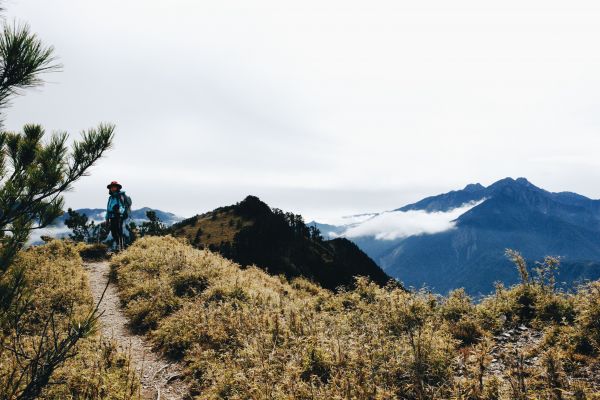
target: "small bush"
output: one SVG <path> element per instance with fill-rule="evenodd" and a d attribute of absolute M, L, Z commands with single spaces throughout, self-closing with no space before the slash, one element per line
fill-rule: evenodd
<path fill-rule="evenodd" d="M 596 281 L 580 288 L 580 290 L 576 305 L 577 314 L 574 334 L 579 343 L 577 347 L 578 351 L 584 354 L 598 354 L 600 350 L 600 282 Z"/>
<path fill-rule="evenodd" d="M 470 297 L 466 293 L 464 289 L 456 289 L 449 293 L 448 297 L 443 300 L 439 311 L 446 321 L 453 322 L 458 322 L 464 315 L 472 315 L 475 308 Z"/>
<path fill-rule="evenodd" d="M 572 324 L 574 322 L 576 314 L 574 300 L 573 302 L 573 297 L 565 294 L 548 293 L 538 299 L 538 301 L 535 306 L 535 313 L 537 319 L 544 322 Z"/>
<path fill-rule="evenodd" d="M 502 383 L 498 377 L 494 376 L 486 380 L 484 384 L 484 390 L 482 396 L 483 400 L 500 400 L 500 394 Z"/>
<path fill-rule="evenodd" d="M 102 243 L 94 244 L 80 245 L 79 253 L 82 258 L 87 261 L 101 260 L 107 258 L 108 246 Z"/>
<path fill-rule="evenodd" d="M 483 336 L 483 330 L 480 323 L 476 315 L 476 308 L 473 303 L 471 298 L 467 295 L 464 289 L 458 289 L 451 292 L 443 302 L 440 307 L 440 313 L 448 325 L 448 329 L 454 338 L 460 341 L 462 345 L 469 345 L 474 343 Z"/>
<path fill-rule="evenodd" d="M 155 329 L 158 325 L 159 321 L 170 314 L 175 311 L 180 307 L 180 303 L 169 288 L 165 290 L 160 289 L 153 292 L 144 293 L 144 297 L 135 298 L 129 302 L 125 311 L 130 320 L 130 324 L 134 330 L 142 332 L 151 329 Z"/>
<path fill-rule="evenodd" d="M 228 289 L 220 287 L 213 288 L 207 292 L 206 301 L 209 302 L 218 302 L 235 301 L 239 301 L 243 302 L 248 299 L 248 295 L 244 289 L 238 286 Z"/>
<path fill-rule="evenodd" d="M 79 355 L 73 359 L 68 361 L 65 366 L 56 371 L 55 381 L 63 383 L 59 385 L 52 385 L 43 393 L 42 398 L 50 400 L 75 399 L 110 399 L 119 400 L 139 398 L 140 382 L 128 355 L 119 351 L 115 342 L 97 339 L 85 341 L 81 346 Z"/>
<path fill-rule="evenodd" d="M 203 274 L 196 271 L 191 272 L 183 272 L 173 277 L 171 282 L 175 295 L 181 297 L 193 297 L 203 292 L 208 286 L 208 278 Z"/>
<path fill-rule="evenodd" d="M 329 380 L 331 372 L 331 368 L 328 362 L 327 362 L 323 353 L 319 348 L 312 347 L 305 356 L 303 363 L 303 369 L 300 375 L 304 381 L 310 381 L 315 378 L 321 383 L 327 383 Z"/>
<path fill-rule="evenodd" d="M 480 322 L 472 317 L 465 316 L 460 319 L 456 322 L 450 324 L 448 329 L 451 335 L 456 339 L 460 341 L 461 345 L 470 345 L 476 343 L 479 339 L 483 337 L 485 331 L 480 327 Z"/>
<path fill-rule="evenodd" d="M 512 289 L 510 293 L 513 297 L 514 301 L 513 303 L 514 307 L 513 312 L 517 319 L 516 323 L 528 324 L 536 315 L 536 304 L 539 298 L 540 293 L 535 286 L 525 285 L 521 285 Z"/>

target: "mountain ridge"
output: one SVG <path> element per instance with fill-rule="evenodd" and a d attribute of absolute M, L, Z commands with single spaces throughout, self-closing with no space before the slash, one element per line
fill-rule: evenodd
<path fill-rule="evenodd" d="M 368 235 L 350 238 L 388 273 L 408 285 L 418 287 L 427 286 L 434 290 L 444 292 L 463 286 L 469 293 L 487 293 L 493 289 L 494 282 L 499 281 L 508 285 L 516 282 L 518 278 L 503 254 L 509 247 L 522 252 L 531 263 L 548 255 L 561 256 L 563 265 L 560 278 L 565 288 L 573 287 L 580 280 L 600 278 L 600 200 L 591 199 L 573 192 L 550 192 L 534 185 L 525 178 L 503 178 L 486 187 L 478 183 L 468 184 L 462 189 L 428 197 L 388 212 L 393 213 L 429 216 L 435 213 L 447 213 L 467 204 L 476 204 L 450 222 L 450 229 L 440 232 L 411 235 L 384 242 Z M 337 227 L 332 233 L 343 236 L 349 230 Z"/>
<path fill-rule="evenodd" d="M 306 225 L 301 216 L 270 207 L 255 196 L 247 196 L 243 201 L 189 218 L 174 225 L 172 229 L 173 236 L 186 237 L 195 247 L 211 249 L 244 266 L 256 265 L 275 275 L 282 274 L 289 278 L 300 276 L 313 280 L 327 289 L 335 289 L 341 286 L 352 286 L 356 275 L 366 276 L 379 285 L 385 285 L 392 279 L 366 254 L 354 243 L 344 238 L 324 240 L 319 231 Z"/>

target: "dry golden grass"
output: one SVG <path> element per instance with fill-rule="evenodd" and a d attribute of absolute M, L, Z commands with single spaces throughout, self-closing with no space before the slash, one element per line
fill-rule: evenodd
<path fill-rule="evenodd" d="M 510 288 L 498 287 L 495 293 L 476 304 L 460 289 L 443 298 L 424 292 L 409 293 L 393 287 L 381 287 L 359 277 L 355 289 L 334 294 L 301 277 L 288 282 L 283 276 L 272 276 L 255 267 L 243 268 L 211 251 L 194 249 L 184 241 L 170 237 L 143 237 L 125 252 L 113 258 L 111 266 L 126 313 L 136 328 L 147 333 L 158 349 L 185 364 L 192 395 L 199 399 L 580 399 L 598 399 L 600 362 L 600 282 L 588 284 L 574 294 L 556 292 L 552 287 L 532 279 Z M 54 313 L 59 331 L 69 320 L 83 319 L 93 306 L 80 255 L 82 246 L 56 241 L 21 253 L 15 266 L 24 268 L 31 300 L 22 324 L 29 342 L 24 351 L 31 351 L 48 315 Z M 50 386 L 41 397 L 51 399 L 136 399 L 140 385 L 126 356 L 118 352 L 114 345 L 94 336 L 80 341 L 77 355 L 56 371 L 52 379 L 60 384 Z M 532 331 L 544 333 L 542 339 L 523 345 L 497 341 L 497 335 L 524 324 Z M 2 347 L 0 351 L 0 395 L 10 370 L 16 367 L 14 357 Z M 491 369 L 492 357 L 503 359 L 503 369 Z M 0 339 L 3 345 L 11 341 L 10 331 L 4 331 Z"/>
<path fill-rule="evenodd" d="M 394 326 L 395 321 L 388 321 L 390 328 L 385 325 L 385 318 L 373 318 L 371 312 L 380 313 L 390 310 L 390 304 L 382 305 L 381 309 L 362 309 L 358 291 L 339 297 L 302 279 L 298 279 L 289 284 L 283 278 L 270 276 L 257 268 L 240 269 L 237 265 L 213 253 L 195 250 L 173 238 L 148 238 L 139 242 L 122 255 L 112 260 L 128 315 L 135 321 L 143 321 L 144 328 L 154 328 L 152 336 L 157 346 L 172 356 L 186 358 L 195 392 L 202 398 L 311 398 L 330 398 L 343 392 L 362 399 L 394 392 L 395 375 L 405 371 L 407 380 L 413 379 L 405 363 L 411 358 L 398 332 L 389 332 L 382 337 L 381 333 Z M 440 358 L 439 367 L 430 374 L 433 380 L 442 381 L 448 377 L 449 347 L 442 337 L 433 334 L 434 330 L 429 321 L 423 323 L 423 350 L 430 358 Z M 175 283 L 181 275 L 201 277 L 204 288 L 194 296 L 176 296 Z M 365 294 L 382 290 L 364 281 Z M 379 361 L 376 370 L 364 357 Z M 405 292 L 397 291 L 397 295 L 406 296 Z"/>
<path fill-rule="evenodd" d="M 222 211 L 214 211 L 197 216 L 195 224 L 182 227 L 175 232 L 176 236 L 187 238 L 191 243 L 205 247 L 212 245 L 218 245 L 224 242 L 228 242 L 232 243 L 235 235 L 241 228 L 252 224 L 252 222 L 235 215 L 234 210 L 224 210 Z M 196 242 L 198 229 L 201 229 L 202 234 Z"/>
<path fill-rule="evenodd" d="M 67 327 L 69 320 L 76 321 L 84 319 L 94 307 L 88 282 L 79 253 L 79 246 L 60 241 L 53 241 L 43 246 L 35 247 L 21 253 L 12 268 L 24 268 L 27 285 L 27 296 L 30 302 L 19 328 L 24 333 L 25 353 L 32 353 L 40 338 L 43 326 L 49 315 L 53 314 L 57 335 Z M 56 371 L 51 380 L 52 384 L 43 392 L 42 398 L 51 399 L 128 399 L 137 398 L 138 389 L 138 381 L 129 365 L 128 358 L 117 351 L 114 344 L 103 340 L 95 334 L 79 341 L 76 347 L 77 354 Z M 3 347 L 0 351 L 0 398 L 10 378 L 10 371 L 19 370 L 15 356 Z M 4 345 L 14 339 L 15 332 L 10 329 L 0 334 L 0 342 Z M 9 273 L 3 279 L 9 279 Z"/>
<path fill-rule="evenodd" d="M 508 289 L 499 288 L 497 293 L 477 305 L 460 290 L 445 298 L 423 292 L 409 293 L 390 287 L 382 288 L 359 277 L 356 289 L 335 294 L 301 278 L 288 282 L 283 277 L 271 276 L 256 267 L 243 269 L 219 255 L 206 250 L 196 250 L 180 239 L 149 237 L 139 241 L 121 255 L 113 258 L 111 267 L 128 315 L 141 330 L 147 330 L 156 347 L 172 357 L 185 363 L 193 394 L 199 399 L 432 399 L 556 398 L 559 389 L 563 399 L 594 398 L 589 373 L 576 364 L 562 361 L 566 356 L 583 357 L 590 363 L 597 362 L 597 352 L 577 356 L 573 346 L 555 349 L 561 353 L 549 353 L 553 346 L 545 340 L 532 351 L 542 360 L 526 373 L 520 371 L 516 363 L 500 376 L 488 372 L 493 335 L 520 324 L 527 324 L 531 329 L 570 328 L 570 332 L 560 332 L 559 336 L 569 342 L 576 341 L 576 331 L 586 336 L 596 328 L 597 294 L 592 289 L 577 296 L 555 293 L 540 285 L 521 285 Z M 512 383 L 522 381 L 526 384 L 524 394 L 513 388 Z"/>

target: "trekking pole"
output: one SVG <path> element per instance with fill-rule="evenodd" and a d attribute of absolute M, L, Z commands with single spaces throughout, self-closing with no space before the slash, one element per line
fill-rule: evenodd
<path fill-rule="evenodd" d="M 129 239 L 129 245 L 133 244 L 134 236 L 133 228 L 131 228 L 131 226 L 132 222 L 135 226 L 135 222 L 132 217 L 130 212 L 129 214 L 128 212 L 128 217 L 126 221 L 130 221 L 127 223 L 130 225 L 126 225 L 129 233 L 128 235 Z"/>
<path fill-rule="evenodd" d="M 97 236 L 97 245 L 101 244 L 100 243 L 100 239 L 103 234 L 104 230 L 105 222 L 104 223 L 100 223 Z"/>
<path fill-rule="evenodd" d="M 124 250 L 125 248 L 125 235 L 126 223 L 129 218 L 129 214 L 127 218 L 122 222 L 121 229 L 120 234 L 121 232 L 121 250 Z"/>
<path fill-rule="evenodd" d="M 123 222 L 121 226 L 121 240 L 122 250 L 126 249 L 125 248 L 125 244 L 124 225 L 126 226 L 127 221 L 131 219 L 131 216 L 129 212 L 127 216 L 127 217 Z"/>
<path fill-rule="evenodd" d="M 123 222 L 122 217 L 119 213 L 118 222 L 118 242 L 119 252 L 123 250 L 123 226 L 124 220 Z"/>

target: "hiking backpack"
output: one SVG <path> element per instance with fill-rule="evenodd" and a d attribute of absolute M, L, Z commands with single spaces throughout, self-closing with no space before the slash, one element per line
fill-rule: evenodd
<path fill-rule="evenodd" d="M 121 193 L 120 196 L 120 200 L 125 210 L 123 218 L 126 219 L 131 215 L 131 211 L 132 201 L 131 197 L 129 196 L 125 193 Z"/>

